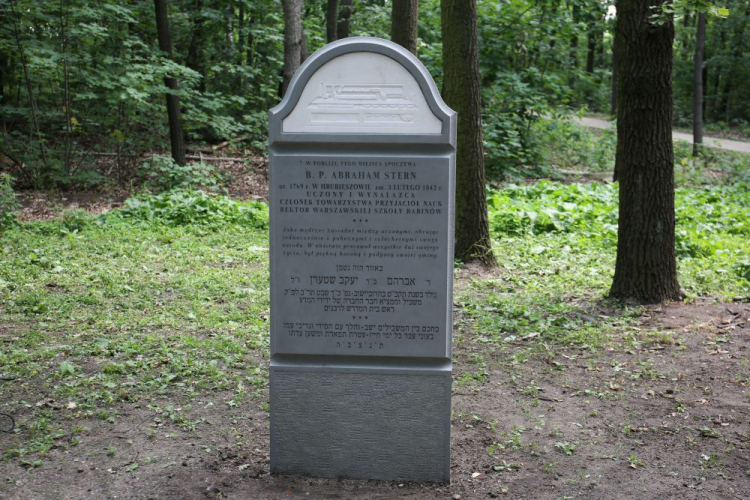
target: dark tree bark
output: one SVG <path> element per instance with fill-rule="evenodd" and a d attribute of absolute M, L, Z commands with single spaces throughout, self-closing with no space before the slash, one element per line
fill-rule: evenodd
<path fill-rule="evenodd" d="M 309 56 L 309 52 L 307 43 L 307 39 L 304 28 L 304 23 L 302 23 L 301 32 L 301 37 L 300 60 L 300 66 Z M 305 4 L 304 15 L 304 17 L 308 17 L 310 14 L 310 6 L 309 2 L 305 3 L 305 0 L 302 0 L 303 4 Z"/>
<path fill-rule="evenodd" d="M 612 71 L 611 94 L 611 106 L 610 115 L 614 118 L 616 118 L 618 110 L 619 75 L 618 64 L 618 39 L 616 35 L 619 17 L 615 17 L 615 37 L 613 38 L 612 51 Z M 616 153 L 613 175 L 613 182 L 617 182 L 619 179 L 619 161 Z M 621 0 L 616 0 L 615 3 L 616 11 L 619 12 Z"/>
<path fill-rule="evenodd" d="M 613 41 L 612 52 L 612 70 L 611 103 L 610 115 L 614 118 L 617 114 L 618 105 L 617 100 L 619 86 L 619 77 L 617 55 L 617 38 L 615 37 Z"/>
<path fill-rule="evenodd" d="M 693 107 L 693 157 L 698 156 L 703 140 L 703 89 L 704 85 L 703 78 L 703 69 L 704 51 L 706 31 L 706 16 L 703 12 L 698 14 L 698 21 L 694 59 L 693 92 L 694 92 Z"/>
<path fill-rule="evenodd" d="M 326 19 L 326 24 L 327 44 L 337 40 L 337 33 L 338 11 L 338 0 L 327 0 Z"/>
<path fill-rule="evenodd" d="M 337 28 L 337 38 L 340 39 L 346 38 L 350 36 L 350 21 L 353 9 L 353 0 L 340 0 L 340 7 Z"/>
<path fill-rule="evenodd" d="M 245 2 L 241 0 L 239 4 L 238 21 L 238 51 L 238 65 L 243 67 L 244 63 L 244 59 L 243 54 L 246 46 L 245 39 L 245 34 L 246 30 L 245 23 Z"/>
<path fill-rule="evenodd" d="M 574 69 L 578 67 L 578 56 L 579 34 L 577 29 L 573 31 L 569 44 L 569 52 L 570 66 Z M 572 7 L 572 17 L 573 23 L 577 25 L 580 20 L 580 7 L 578 3 L 574 3 Z M 575 79 L 572 71 L 569 81 L 570 81 L 572 86 Z"/>
<path fill-rule="evenodd" d="M 595 58 L 597 43 L 597 34 L 592 26 L 589 30 L 587 36 L 587 51 L 586 72 L 589 74 L 593 74 L 595 65 Z"/>
<path fill-rule="evenodd" d="M 620 0 L 618 4 L 617 41 L 617 54 L 620 78 L 618 99 L 617 146 L 620 185 L 619 198 L 619 222 L 616 267 L 610 296 L 621 300 L 642 303 L 658 303 L 667 300 L 679 300 L 682 295 L 677 279 L 675 249 L 675 230 L 672 119 L 672 45 L 674 37 L 674 25 L 671 18 L 661 25 L 650 22 L 652 7 L 661 4 L 661 0 Z"/>
<path fill-rule="evenodd" d="M 718 66 L 712 65 L 713 76 L 711 85 L 706 85 L 712 88 L 708 93 L 708 99 L 705 116 L 709 117 L 709 121 L 719 119 L 719 112 L 722 81 L 722 76 L 726 71 L 723 63 Z M 711 50 L 720 55 L 725 53 L 726 41 L 726 33 L 722 24 L 720 24 L 719 41 L 718 45 L 714 43 Z M 712 39 L 715 43 L 715 35 Z"/>
<path fill-rule="evenodd" d="M 285 95 L 286 91 L 291 80 L 300 65 L 302 41 L 302 6 L 303 0 L 283 0 L 284 22 L 284 56 L 283 79 L 281 92 L 281 96 Z"/>
<path fill-rule="evenodd" d="M 728 123 L 732 122 L 733 114 L 733 103 L 736 86 L 735 85 L 740 78 L 737 73 L 740 67 L 746 64 L 743 55 L 745 26 L 748 22 L 739 22 L 736 27 L 732 41 L 732 47 L 730 65 L 721 99 L 720 107 L 722 111 L 722 119 Z M 750 4 L 749 2 L 743 16 L 743 20 L 747 20 L 750 16 Z"/>
<path fill-rule="evenodd" d="M 205 92 L 206 63 L 204 50 L 205 42 L 203 23 L 204 21 L 201 13 L 202 5 L 202 0 L 195 0 L 192 11 L 191 20 L 191 33 L 186 62 L 187 66 L 200 74 L 201 76 L 198 89 L 201 93 Z"/>
<path fill-rule="evenodd" d="M 441 0 L 441 18 L 443 45 L 443 59 L 444 73 L 442 94 L 445 102 L 458 113 L 456 192 L 455 257 L 464 262 L 479 261 L 487 265 L 496 265 L 491 245 L 486 202 L 484 161 L 482 135 L 481 92 L 479 67 L 476 0 Z"/>
<path fill-rule="evenodd" d="M 179 99 L 176 93 L 178 89 L 177 80 L 173 77 L 164 77 L 165 86 L 171 90 L 166 95 L 168 117 L 171 148 L 172 157 L 178 165 L 185 165 L 185 154 L 183 132 Z M 156 24 L 160 50 L 165 53 L 172 60 L 172 47 L 169 29 L 166 0 L 154 0 L 156 19 Z"/>
<path fill-rule="evenodd" d="M 392 2 L 391 23 L 392 21 L 391 34 L 392 41 L 400 45 L 417 56 L 418 28 L 418 0 L 401 0 Z"/>

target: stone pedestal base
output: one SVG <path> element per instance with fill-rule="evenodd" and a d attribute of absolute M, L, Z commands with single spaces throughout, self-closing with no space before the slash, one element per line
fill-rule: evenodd
<path fill-rule="evenodd" d="M 398 367 L 360 368 L 313 365 L 297 366 L 272 363 L 270 388 L 271 400 L 271 473 L 295 473 L 321 477 L 450 482 L 450 418 L 451 366 L 410 368 Z"/>

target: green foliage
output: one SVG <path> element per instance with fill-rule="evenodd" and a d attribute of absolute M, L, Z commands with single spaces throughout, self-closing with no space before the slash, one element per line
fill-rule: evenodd
<path fill-rule="evenodd" d="M 528 185 L 509 185 L 500 190 L 492 192 L 488 198 L 491 229 L 496 236 L 572 232 L 595 238 L 603 245 L 612 245 L 617 229 L 617 192 L 612 184 L 564 184 L 548 181 L 541 181 Z"/>
<path fill-rule="evenodd" d="M 66 211 L 62 214 L 61 221 L 64 230 L 71 233 L 83 231 L 95 218 L 82 209 L 71 209 Z"/>
<path fill-rule="evenodd" d="M 12 225 L 15 220 L 15 212 L 19 207 L 16 195 L 13 189 L 13 184 L 14 180 L 8 173 L 0 173 L 0 231 L 9 226 Z"/>
<path fill-rule="evenodd" d="M 578 252 L 578 259 L 608 256 L 594 265 L 598 273 L 610 274 L 617 236 L 617 207 L 618 193 L 616 184 L 564 184 L 557 182 L 541 181 L 530 185 L 510 185 L 490 193 L 488 200 L 490 227 L 494 237 L 510 246 L 522 245 L 524 254 L 530 258 L 547 259 L 571 258 L 570 252 Z M 681 282 L 686 289 L 697 295 L 720 292 L 730 295 L 746 296 L 750 291 L 750 282 L 747 278 L 747 256 L 750 252 L 750 193 L 747 184 L 679 188 L 676 192 L 676 249 Z"/>
<path fill-rule="evenodd" d="M 676 124 L 687 127 L 692 124 L 693 74 L 693 56 L 695 48 L 698 12 L 706 13 L 708 17 L 706 28 L 704 63 L 704 118 L 706 130 L 725 131 L 730 129 L 745 133 L 750 119 L 750 89 L 744 84 L 750 77 L 750 67 L 746 63 L 746 55 L 750 50 L 750 8 L 745 0 L 726 0 L 722 2 L 710 2 L 703 0 L 685 0 L 669 5 L 678 16 L 675 23 L 674 65 L 673 74 L 675 107 L 674 118 Z"/>
<path fill-rule="evenodd" d="M 268 224 L 268 210 L 266 205 L 258 202 L 246 202 L 236 201 L 224 196 L 213 196 L 199 190 L 175 189 L 158 194 L 146 194 L 129 198 L 120 209 L 103 216 L 102 221 L 119 220 L 131 220 L 178 226 L 195 224 L 217 228 L 227 224 L 238 224 L 253 228 L 266 228 Z"/>
<path fill-rule="evenodd" d="M 213 165 L 201 163 L 190 163 L 183 166 L 177 164 L 171 157 L 161 156 L 155 156 L 140 166 L 141 177 L 145 179 L 144 187 L 155 192 L 161 192 L 176 189 L 204 189 L 210 191 L 217 191 L 223 183 L 222 175 Z"/>

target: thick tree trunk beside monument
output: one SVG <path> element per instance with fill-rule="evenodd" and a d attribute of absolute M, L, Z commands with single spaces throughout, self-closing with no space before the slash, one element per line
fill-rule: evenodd
<path fill-rule="evenodd" d="M 617 61 L 619 73 L 617 136 L 617 160 L 620 185 L 619 200 L 619 223 L 616 268 L 610 296 L 623 300 L 644 303 L 655 303 L 681 298 L 676 269 L 673 154 L 672 131 L 672 45 L 674 37 L 674 27 L 671 19 L 660 25 L 649 22 L 653 13 L 652 7 L 662 3 L 658 0 L 619 0 L 618 4 L 617 41 Z"/>
<path fill-rule="evenodd" d="M 167 109 L 168 116 L 171 151 L 174 161 L 179 165 L 185 165 L 185 151 L 179 98 L 174 92 L 178 90 L 177 80 L 172 77 L 164 77 L 165 86 L 169 88 L 172 92 L 166 94 Z M 172 59 L 172 47 L 168 22 L 168 16 L 166 0 L 154 0 L 157 32 L 160 50 L 165 53 Z"/>
<path fill-rule="evenodd" d="M 489 265 L 496 263 L 492 252 L 486 202 L 484 161 L 482 135 L 481 94 L 478 53 L 476 0 L 441 0 L 444 75 L 442 92 L 444 101 L 458 114 L 456 171 L 456 203 L 455 258 L 465 262 L 477 260 Z"/>
<path fill-rule="evenodd" d="M 391 37 L 392 41 L 400 45 L 416 55 L 417 53 L 418 31 L 418 0 L 402 0 L 392 2 L 391 23 Z"/>
<path fill-rule="evenodd" d="M 283 74 L 282 93 L 281 97 L 286 94 L 287 87 L 300 65 L 302 46 L 302 8 L 303 0 L 283 0 L 284 24 L 284 61 Z"/>

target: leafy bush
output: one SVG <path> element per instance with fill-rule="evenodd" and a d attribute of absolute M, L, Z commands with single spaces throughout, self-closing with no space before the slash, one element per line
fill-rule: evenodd
<path fill-rule="evenodd" d="M 569 114 L 541 119 L 535 129 L 541 143 L 540 150 L 544 162 L 551 168 L 585 170 L 599 172 L 613 172 L 616 147 L 616 127 L 614 122 L 605 130 L 595 131 L 573 122 Z"/>
<path fill-rule="evenodd" d="M 576 231 L 588 235 L 594 235 L 601 240 L 615 238 L 617 230 L 617 191 L 614 184 L 565 184 L 543 180 L 531 185 L 509 185 L 500 190 L 491 192 L 488 198 L 488 203 L 491 229 L 498 237 L 531 234 L 560 233 Z"/>
<path fill-rule="evenodd" d="M 0 173 L 0 230 L 12 224 L 15 220 L 15 216 L 14 212 L 19 208 L 19 206 L 13 187 L 13 179 L 8 173 Z"/>
<path fill-rule="evenodd" d="M 555 249 L 559 252 L 605 255 L 612 255 L 616 247 L 618 216 L 618 187 L 617 183 L 597 184 L 567 184 L 549 181 L 540 181 L 530 185 L 509 185 L 489 193 L 488 200 L 490 229 L 495 239 L 513 241 L 528 253 L 534 255 Z M 675 203 L 676 217 L 675 244 L 682 285 L 696 295 L 715 294 L 717 290 L 724 290 L 729 294 L 746 294 L 750 289 L 750 266 L 746 260 L 750 250 L 750 191 L 747 184 L 697 187 L 676 189 Z"/>
<path fill-rule="evenodd" d="M 67 232 L 76 232 L 81 231 L 87 227 L 92 221 L 94 218 L 82 209 L 69 209 L 62 214 L 62 218 L 61 222 Z"/>
<path fill-rule="evenodd" d="M 212 196 L 203 191 L 187 189 L 176 189 L 158 194 L 145 194 L 127 199 L 122 208 L 106 214 L 102 218 L 103 222 L 113 219 L 142 221 L 172 225 L 182 225 L 195 224 L 213 226 L 228 224 L 241 224 L 260 229 L 266 228 L 268 224 L 268 210 L 265 204 L 257 202 L 246 202 L 236 201 L 224 196 Z"/>
<path fill-rule="evenodd" d="M 151 191 L 160 192 L 176 189 L 203 189 L 211 191 L 217 191 L 223 182 L 223 178 L 221 174 L 213 165 L 201 163 L 190 163 L 182 166 L 175 163 L 171 157 L 155 156 L 141 165 L 141 175 L 145 180 L 144 186 Z"/>

